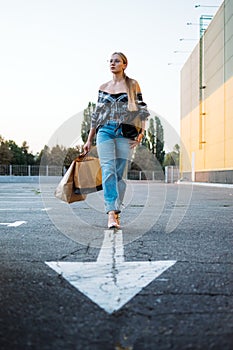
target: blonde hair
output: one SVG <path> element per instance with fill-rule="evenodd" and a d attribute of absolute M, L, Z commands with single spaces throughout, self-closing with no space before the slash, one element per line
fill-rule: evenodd
<path fill-rule="evenodd" d="M 136 97 L 137 93 L 136 88 L 136 82 L 135 80 L 128 77 L 124 72 L 123 78 L 124 77 L 127 89 L 128 99 L 128 110 L 131 111 L 136 111 L 138 110 L 136 104 Z M 127 65 L 128 63 L 127 57 L 121 52 L 114 52 L 113 55 L 119 55 L 121 58 L 123 62 L 123 63 Z"/>

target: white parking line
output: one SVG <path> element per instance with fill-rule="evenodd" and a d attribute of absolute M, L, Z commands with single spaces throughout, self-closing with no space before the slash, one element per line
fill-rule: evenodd
<path fill-rule="evenodd" d="M 22 208 L 0 208 L 0 211 L 16 211 L 14 212 L 21 211 L 26 211 L 24 210 L 28 211 L 29 209 L 30 213 L 32 211 L 48 211 L 53 209 L 51 208 L 31 208 L 26 207 Z"/>
<path fill-rule="evenodd" d="M 12 223 L 0 223 L 0 225 L 1 225 L 9 227 L 17 227 L 23 224 L 25 224 L 28 222 L 26 221 L 16 221 Z"/>

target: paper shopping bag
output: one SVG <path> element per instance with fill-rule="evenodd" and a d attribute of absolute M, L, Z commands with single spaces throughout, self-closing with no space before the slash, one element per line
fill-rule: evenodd
<path fill-rule="evenodd" d="M 75 194 L 82 195 L 102 190 L 102 173 L 99 160 L 98 158 L 89 156 L 83 156 L 81 155 L 80 157 L 76 158 L 75 162 L 74 179 Z"/>
<path fill-rule="evenodd" d="M 58 185 L 55 191 L 55 197 L 65 202 L 70 203 L 78 201 L 81 201 L 86 199 L 86 195 L 84 194 L 77 194 L 73 191 L 75 191 L 74 184 L 74 179 L 75 163 L 76 165 L 75 159 L 71 164 L 67 171 Z"/>

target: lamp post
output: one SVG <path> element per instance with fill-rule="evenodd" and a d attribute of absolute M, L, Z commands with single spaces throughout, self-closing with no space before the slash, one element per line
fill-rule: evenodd
<path fill-rule="evenodd" d="M 183 65 L 183 63 L 179 63 L 178 61 L 178 63 L 168 62 L 168 65 L 176 65 L 174 66 L 180 65 L 178 66 Z"/>
<path fill-rule="evenodd" d="M 214 8 L 218 8 L 220 6 L 208 5 L 202 5 L 199 4 L 195 5 L 195 8 L 203 7 L 207 7 L 212 8 L 210 7 Z"/>
<path fill-rule="evenodd" d="M 194 38 L 190 39 L 192 38 L 181 38 L 178 40 L 183 41 L 195 41 L 198 39 L 192 39 Z"/>
<path fill-rule="evenodd" d="M 175 53 L 190 53 L 190 51 L 180 51 L 176 50 L 176 51 L 173 52 Z"/>
<path fill-rule="evenodd" d="M 199 23 L 186 22 L 188 23 L 185 24 L 190 25 L 199 25 Z"/>

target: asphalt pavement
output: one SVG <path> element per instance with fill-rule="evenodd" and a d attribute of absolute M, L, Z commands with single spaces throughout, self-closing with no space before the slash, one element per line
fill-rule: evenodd
<path fill-rule="evenodd" d="M 68 205 L 53 197 L 57 180 L 41 183 L 36 181 L 0 183 L 0 233 L 1 237 L 0 310 L 0 350 L 121 350 L 167 350 L 200 349 L 233 350 L 233 188 L 150 182 L 129 181 L 125 201 L 125 208 L 122 213 L 122 229 L 119 233 L 106 230 L 107 217 L 103 210 L 102 192 L 89 195 L 86 201 Z"/>

